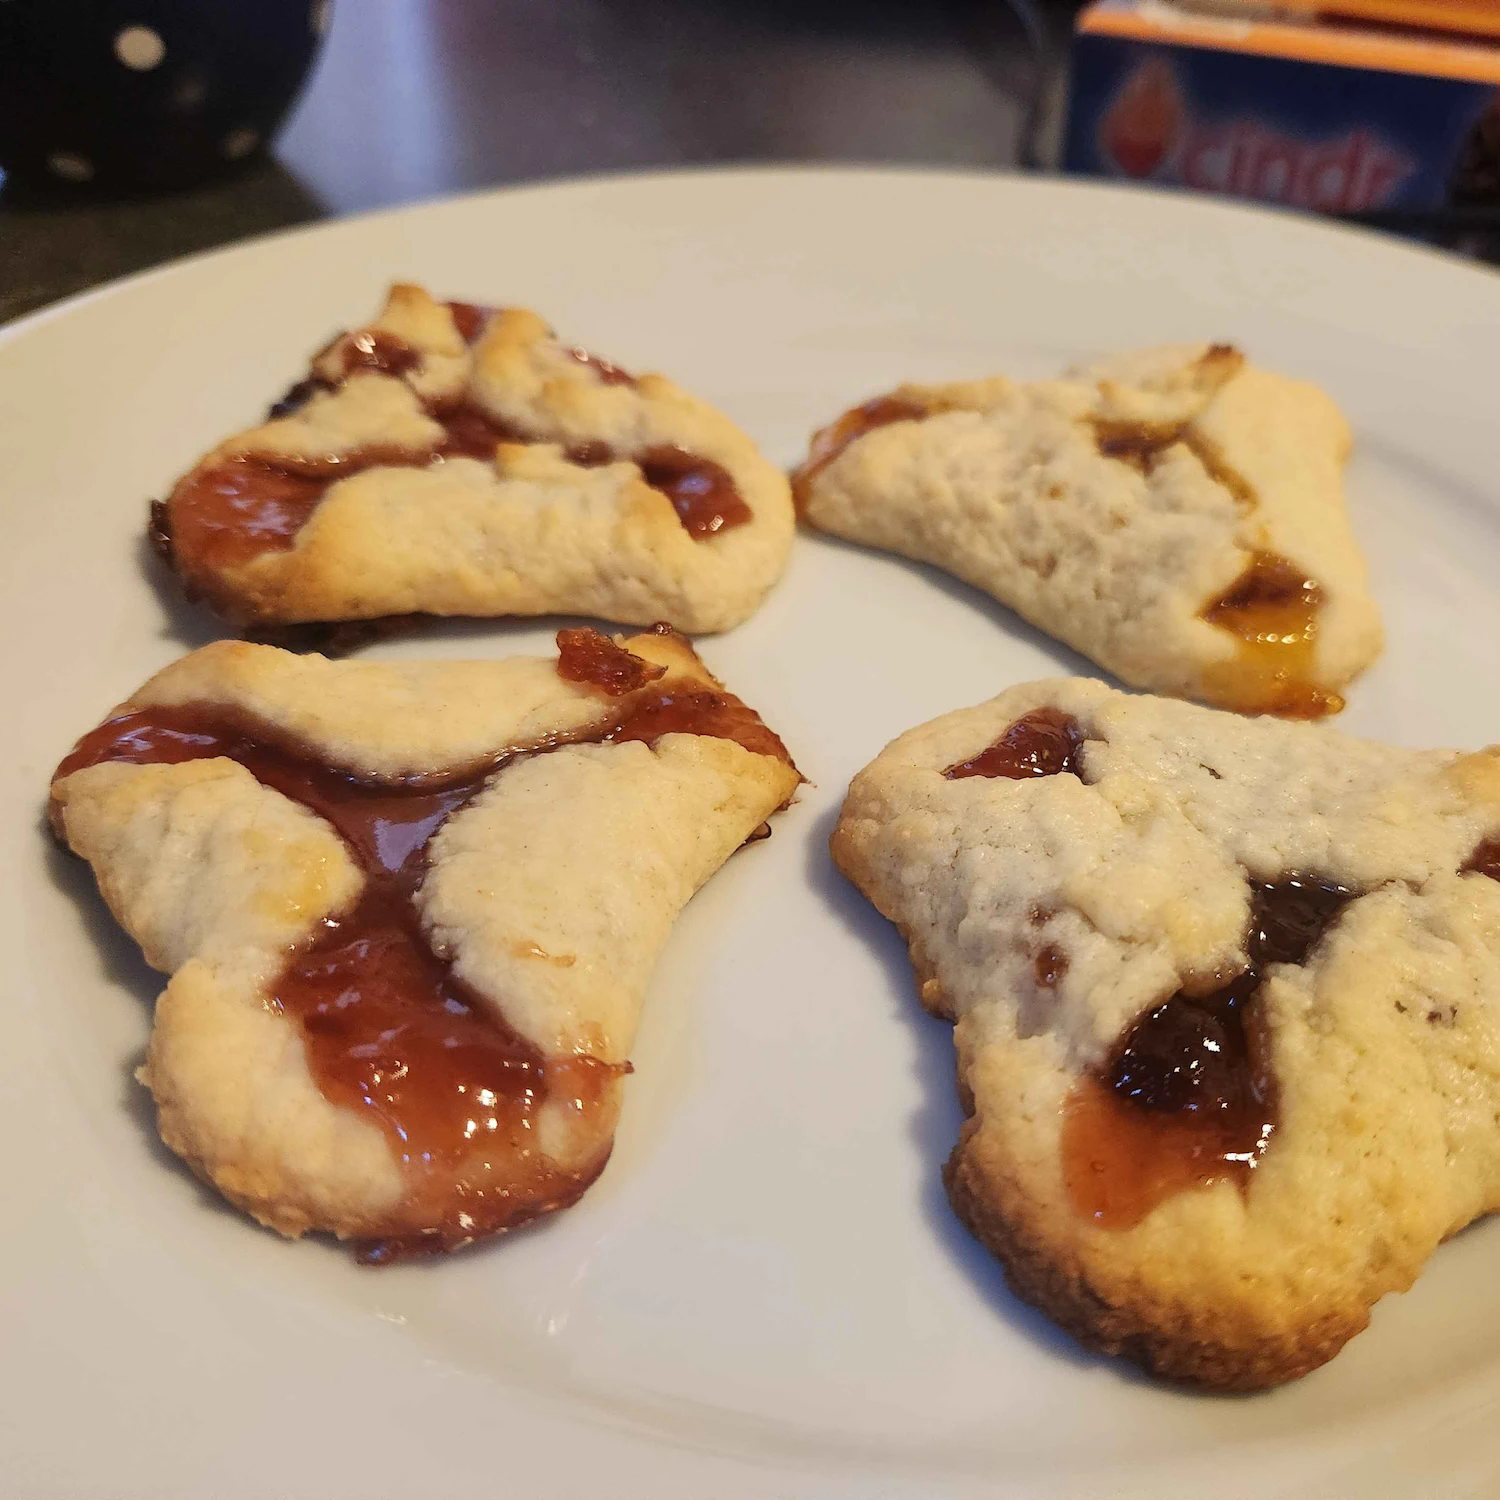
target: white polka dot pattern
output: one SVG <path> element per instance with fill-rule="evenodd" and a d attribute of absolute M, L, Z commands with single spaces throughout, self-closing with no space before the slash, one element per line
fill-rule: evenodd
<path fill-rule="evenodd" d="M 241 128 L 230 131 L 221 142 L 222 153 L 229 159 L 238 160 L 248 155 L 258 145 L 260 137 L 257 131 L 246 128 Z"/>
<path fill-rule="evenodd" d="M 207 98 L 207 85 L 204 79 L 196 74 L 189 74 L 179 80 L 170 93 L 170 102 L 174 108 L 185 111 L 194 110 L 202 106 Z"/>
<path fill-rule="evenodd" d="M 125 66 L 135 71 L 149 71 L 157 67 L 167 55 L 164 41 L 156 31 L 144 25 L 133 25 L 123 29 L 116 34 L 113 46 L 116 57 Z"/>
<path fill-rule="evenodd" d="M 57 176 L 67 181 L 80 183 L 90 180 L 94 174 L 93 164 L 86 158 L 76 153 L 65 151 L 53 151 L 47 158 L 48 167 Z"/>

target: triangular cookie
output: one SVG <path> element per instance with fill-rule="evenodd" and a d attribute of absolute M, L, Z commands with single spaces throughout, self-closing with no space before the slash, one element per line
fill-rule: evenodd
<path fill-rule="evenodd" d="M 1312 726 L 1255 720 L 1064 678 L 1022 686 L 903 734 L 854 779 L 831 845 L 838 865 L 907 938 L 926 1006 L 956 1022 L 960 1093 L 970 1116 L 945 1174 L 954 1208 L 1003 1261 L 1013 1288 L 1086 1343 L 1131 1357 L 1160 1374 L 1225 1389 L 1250 1389 L 1297 1377 L 1334 1355 L 1385 1293 L 1407 1288 L 1440 1241 L 1500 1203 L 1500 747 L 1474 753 L 1389 749 Z"/>
<path fill-rule="evenodd" d="M 1103 362 L 1062 380 L 1015 384 L 1002 378 L 936 387 L 908 386 L 850 412 L 818 435 L 794 485 L 803 517 L 820 529 L 937 565 L 985 591 L 1131 684 L 1240 711 L 1313 717 L 1342 708 L 1341 690 L 1380 653 L 1382 630 L 1345 510 L 1340 480 L 1351 437 L 1339 411 L 1317 387 L 1256 369 L 1229 347 L 1172 346 Z"/>
<path fill-rule="evenodd" d="M 143 1078 L 157 1100 L 162 1138 L 237 1205 L 287 1235 L 318 1228 L 361 1241 L 375 1257 L 460 1245 L 572 1203 L 601 1170 L 609 1153 L 631 1041 L 653 964 L 683 903 L 793 794 L 799 779 L 778 739 L 668 630 L 616 643 L 590 630 L 561 631 L 558 659 L 398 663 L 334 662 L 244 643 L 211 644 L 161 671 L 68 755 L 53 781 L 51 811 L 58 834 L 91 864 L 109 908 L 170 982 L 160 998 Z"/>
<path fill-rule="evenodd" d="M 413 614 L 485 616 L 575 613 L 640 625 L 662 620 L 687 631 L 725 630 L 752 614 L 786 562 L 794 527 L 787 481 L 728 419 L 658 375 L 635 376 L 557 340 L 536 313 L 436 301 L 417 286 L 397 285 L 375 323 L 339 337 L 313 359 L 311 375 L 272 408 L 271 421 L 226 440 L 202 459 L 153 510 L 153 536 L 191 594 L 205 599 L 237 625 L 258 629 L 308 622 L 362 621 Z"/>

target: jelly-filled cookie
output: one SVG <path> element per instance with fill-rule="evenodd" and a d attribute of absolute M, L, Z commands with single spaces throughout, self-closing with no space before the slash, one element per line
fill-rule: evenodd
<path fill-rule="evenodd" d="M 803 517 L 814 527 L 939 566 L 985 591 L 1132 685 L 1240 711 L 1313 718 L 1343 708 L 1342 689 L 1380 653 L 1383 634 L 1341 492 L 1350 434 L 1334 403 L 1316 387 L 1257 369 L 1227 346 L 1171 346 L 1103 361 L 1064 379 L 1020 384 L 1001 378 L 934 387 L 909 386 L 857 408 L 820 433 L 793 483 Z"/>
<path fill-rule="evenodd" d="M 358 1241 L 370 1258 L 454 1248 L 573 1203 L 603 1168 L 610 1150 L 634 1031 L 656 957 L 688 898 L 794 794 L 799 778 L 777 736 L 709 674 L 687 643 L 665 629 L 619 643 L 589 630 L 561 631 L 557 659 L 390 663 L 338 662 L 235 641 L 207 646 L 160 672 L 72 750 L 52 780 L 51 817 L 60 838 L 91 863 L 106 903 L 152 964 L 168 974 L 141 1077 L 155 1097 L 162 1139 L 235 1204 L 286 1235 L 321 1229 Z"/>
<path fill-rule="evenodd" d="M 664 621 L 686 631 L 720 631 L 747 619 L 780 575 L 795 528 L 787 481 L 730 420 L 658 375 L 636 376 L 558 340 L 536 313 L 436 301 L 417 286 L 397 285 L 375 323 L 337 338 L 313 359 L 311 373 L 272 408 L 269 421 L 220 443 L 152 507 L 152 536 L 189 593 L 251 631 L 312 623 L 367 621 L 410 615 L 490 616 L 574 613 L 638 625 Z"/>
<path fill-rule="evenodd" d="M 1397 749 L 1347 738 L 1319 726 L 1246 719 L 1170 700 L 1127 695 L 1088 680 L 1062 679 L 1026 685 L 903 734 L 854 779 L 831 844 L 838 866 L 906 936 L 926 1007 L 955 1022 L 960 1092 L 968 1117 L 945 1173 L 954 1209 L 1003 1262 L 1012 1286 L 1086 1344 L 1124 1355 L 1165 1376 L 1225 1389 L 1254 1389 L 1297 1377 L 1326 1361 L 1364 1327 L 1378 1298 L 1408 1288 L 1441 1240 L 1500 1205 L 1500 746 L 1475 753 Z"/>

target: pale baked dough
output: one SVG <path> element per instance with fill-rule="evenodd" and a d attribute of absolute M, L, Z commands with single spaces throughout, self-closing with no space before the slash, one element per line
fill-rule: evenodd
<path fill-rule="evenodd" d="M 170 981 L 159 1000 L 143 1079 L 156 1099 L 162 1138 L 237 1205 L 289 1236 L 314 1228 L 363 1239 L 424 1233 L 407 1215 L 408 1183 L 382 1129 L 367 1116 L 328 1102 L 309 1073 L 298 1024 L 272 1008 L 267 995 L 290 950 L 308 941 L 323 918 L 351 907 L 365 880 L 331 825 L 225 758 L 174 765 L 99 764 L 53 784 L 53 821 L 72 849 L 90 861 L 111 912 Z M 722 739 L 673 732 L 649 743 L 576 744 L 510 760 L 435 835 L 416 903 L 435 950 L 546 1058 L 627 1059 L 654 961 L 684 903 L 795 789 L 798 775 L 787 762 Z M 203 703 L 240 710 L 361 777 L 392 781 L 450 771 L 614 720 L 631 701 L 561 680 L 553 660 L 370 663 L 330 661 L 242 643 L 217 643 L 190 654 L 154 677 L 118 710 Z M 617 1081 L 600 1109 L 584 1116 L 550 1097 L 537 1119 L 541 1148 L 562 1172 L 606 1154 L 619 1104 Z M 631 652 L 669 668 L 669 679 L 718 686 L 685 642 L 658 634 L 628 640 Z"/>
<path fill-rule="evenodd" d="M 902 386 L 894 396 L 927 414 L 876 426 L 809 475 L 800 497 L 805 519 L 816 528 L 937 565 L 983 590 L 1132 685 L 1251 712 L 1275 705 L 1236 669 L 1237 639 L 1199 616 L 1243 576 L 1255 552 L 1275 553 L 1305 572 L 1322 589 L 1308 681 L 1334 695 L 1380 653 L 1383 632 L 1344 505 L 1341 480 L 1351 435 L 1337 407 L 1318 387 L 1258 369 L 1225 347 L 1168 346 L 1100 362 L 1063 379 L 1021 384 L 1002 378 L 939 386 Z M 1131 458 L 1128 437 L 1161 441 L 1157 452 Z M 1106 456 L 1110 439 L 1124 436 L 1123 456 Z"/>
<path fill-rule="evenodd" d="M 986 704 L 946 715 L 900 737 L 854 779 L 831 843 L 838 866 L 907 937 L 925 1005 L 954 1022 L 961 1095 L 970 1114 L 945 1175 L 954 1208 L 1003 1261 L 1013 1287 L 1086 1343 L 1127 1355 L 1163 1375 L 1244 1390 L 1293 1378 L 1323 1362 L 1364 1326 L 1379 1297 L 1408 1287 L 1439 1243 L 1500 1201 L 1500 881 L 1462 869 L 1483 841 L 1500 835 L 1500 746 L 1476 753 L 1395 749 L 1272 719 L 1249 720 L 1168 700 L 1129 696 L 1090 681 L 1062 679 L 1014 687 Z M 1064 1104 L 1080 1075 L 1101 1065 L 1132 1022 L 1180 989 L 1208 991 L 1245 968 L 1249 880 L 1274 881 L 1297 872 L 1361 890 L 1302 965 L 1272 965 L 1257 999 L 1280 1092 L 1280 1123 L 1246 1193 L 1227 1180 L 1168 1198 L 1131 1229 L 1103 1229 L 1077 1211 L 1066 1190 L 1060 1144 Z M 946 779 L 943 770 L 973 757 L 1023 715 L 1046 704 L 1073 716 L 1084 731 L 1080 776 Z M 1066 973 L 1049 989 L 1035 967 L 1044 945 L 1063 954 Z"/>
<path fill-rule="evenodd" d="M 341 383 L 313 395 L 299 410 L 230 438 L 202 458 L 195 472 L 238 454 L 325 461 L 375 445 L 430 452 L 443 435 L 427 408 L 465 397 L 537 441 L 499 446 L 492 462 L 460 457 L 418 467 L 373 467 L 334 484 L 290 546 L 187 582 L 236 623 L 249 626 L 363 620 L 410 614 L 489 616 L 571 613 L 642 625 L 665 621 L 686 632 L 721 632 L 751 615 L 784 568 L 795 528 L 787 480 L 729 419 L 656 373 L 617 383 L 563 345 L 536 313 L 513 307 L 496 312 L 471 351 L 447 306 L 417 287 L 398 284 L 375 322 L 336 341 L 313 360 L 313 375 Z M 662 447 L 679 447 L 728 471 L 752 518 L 701 540 L 689 535 L 666 495 L 646 483 L 633 456 Z M 395 334 L 421 355 L 421 364 L 399 376 L 357 369 L 344 380 L 343 352 L 350 341 L 375 330 Z M 570 462 L 564 448 L 600 442 L 623 457 L 599 468 Z"/>

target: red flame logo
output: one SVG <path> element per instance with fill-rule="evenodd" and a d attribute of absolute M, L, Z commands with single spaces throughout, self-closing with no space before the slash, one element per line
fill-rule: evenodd
<path fill-rule="evenodd" d="M 1144 179 L 1156 173 L 1169 156 L 1178 135 L 1185 112 L 1174 71 L 1164 58 L 1151 58 L 1142 63 L 1123 84 L 1100 123 L 1100 141 L 1103 149 L 1125 175 Z"/>

